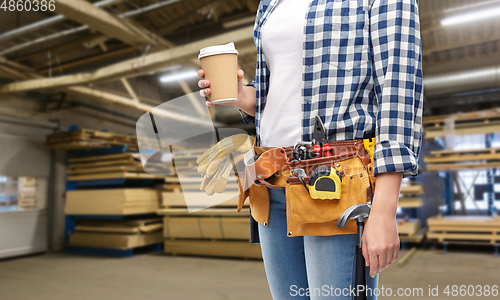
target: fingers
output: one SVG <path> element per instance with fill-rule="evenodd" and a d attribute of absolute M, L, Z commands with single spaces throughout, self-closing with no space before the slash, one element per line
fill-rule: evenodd
<path fill-rule="evenodd" d="M 205 73 L 203 69 L 199 69 L 201 70 L 198 70 L 198 75 L 199 77 L 204 78 L 205 77 Z"/>
<path fill-rule="evenodd" d="M 198 83 L 198 87 L 202 88 L 206 88 L 210 86 L 210 81 L 208 80 L 199 80 Z"/>
<path fill-rule="evenodd" d="M 369 251 L 370 263 L 370 277 L 374 278 L 378 271 L 379 267 L 379 258 L 377 254 Z"/>
<path fill-rule="evenodd" d="M 200 90 L 200 94 L 202 97 L 206 97 L 210 95 L 211 93 L 211 92 L 210 88 L 208 88 Z"/>
<path fill-rule="evenodd" d="M 366 266 L 370 266 L 370 257 L 368 252 L 366 240 L 363 234 L 362 239 L 362 253 L 365 259 L 365 262 Z"/>
<path fill-rule="evenodd" d="M 396 247 L 394 252 L 393 253 L 393 259 L 392 257 L 393 261 L 392 259 L 393 263 L 398 257 L 399 253 L 399 242 L 398 245 Z"/>

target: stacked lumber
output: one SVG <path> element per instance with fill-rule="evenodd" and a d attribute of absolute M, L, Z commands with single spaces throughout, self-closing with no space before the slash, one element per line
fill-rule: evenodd
<path fill-rule="evenodd" d="M 75 246 L 101 248 L 119 249 L 123 250 L 146 246 L 159 243 L 163 241 L 162 232 L 163 224 L 161 218 L 151 218 L 149 219 L 144 219 L 120 221 L 114 221 L 108 220 L 104 221 L 92 220 L 79 220 L 75 228 L 75 232 L 70 235 L 69 246 Z"/>
<path fill-rule="evenodd" d="M 67 170 L 67 180 L 72 181 L 96 180 L 121 178 L 126 179 L 148 179 L 161 178 L 158 176 L 145 173 L 141 163 L 139 154 L 135 153 L 117 153 L 119 154 L 99 155 L 73 158 L 69 159 L 69 163 Z"/>
<path fill-rule="evenodd" d="M 443 137 L 449 134 L 462 135 L 483 134 L 500 132 L 500 109 L 496 108 L 491 108 L 491 109 L 468 113 L 465 113 L 450 115 L 423 117 L 424 133 L 424 138 L 432 138 Z M 454 123 L 451 131 L 446 129 L 445 123 L 451 121 Z"/>
<path fill-rule="evenodd" d="M 65 207 L 65 215 L 126 215 L 154 213 L 159 209 L 159 198 L 157 190 L 150 188 L 122 188 L 118 189 L 96 189 L 69 191 L 67 193 L 67 199 Z"/>
<path fill-rule="evenodd" d="M 407 218 L 405 219 L 397 219 L 397 224 L 398 230 L 400 241 L 413 242 L 417 243 L 422 241 L 426 233 L 426 229 L 421 227 L 421 223 L 419 219 L 411 219 Z"/>
<path fill-rule="evenodd" d="M 477 169 L 487 169 L 500 167 L 500 148 L 486 148 L 482 149 L 458 150 L 452 150 L 432 151 L 430 156 L 423 157 L 427 165 L 427 170 L 431 171 L 448 170 Z"/>
<path fill-rule="evenodd" d="M 417 208 L 423 206 L 423 202 L 421 197 L 425 192 L 423 188 L 419 182 L 410 182 L 406 185 L 402 185 L 400 191 L 400 196 L 398 204 L 398 207 L 403 208 Z"/>
<path fill-rule="evenodd" d="M 427 222 L 430 229 L 426 236 L 430 239 L 436 240 L 439 242 L 466 243 L 471 244 L 496 244 L 500 242 L 500 219 L 498 216 L 494 217 L 482 216 L 436 216 L 428 219 Z"/>
<path fill-rule="evenodd" d="M 18 195 L 17 197 L 18 201 L 18 205 L 20 209 L 37 209 L 36 192 L 36 177 L 18 177 Z"/>
<path fill-rule="evenodd" d="M 168 254 L 179 255 L 177 254 L 188 255 L 225 257 L 253 258 L 262 259 L 260 246 L 250 244 L 250 228 L 249 209 L 246 205 L 241 212 L 237 212 L 238 198 L 238 186 L 233 184 L 227 185 L 225 193 L 231 193 L 235 195 L 224 202 L 216 204 L 206 209 L 208 199 L 205 191 L 200 191 L 201 178 L 193 177 L 193 181 L 183 178 L 182 186 L 177 177 L 167 177 L 162 188 L 162 209 L 158 210 L 158 214 L 164 215 L 164 252 Z M 189 199 L 189 209 L 186 204 L 186 199 Z"/>
<path fill-rule="evenodd" d="M 83 150 L 101 148 L 106 148 L 116 146 L 128 146 L 127 151 L 134 152 L 138 151 L 137 137 L 133 136 L 123 135 L 119 134 L 93 130 L 85 129 L 79 129 L 63 132 L 61 132 L 47 136 L 45 143 L 47 147 L 55 149 L 78 150 Z"/>
<path fill-rule="evenodd" d="M 250 243 L 250 229 L 249 208 L 244 208 L 239 214 L 235 208 L 211 208 L 198 211 L 194 213 L 188 213 L 186 209 L 178 208 L 168 208 L 157 212 L 165 215 L 164 222 L 164 252 L 168 254 L 179 255 L 189 255 L 223 257 L 231 257 L 261 259 L 262 257 L 259 245 L 254 245 Z"/>

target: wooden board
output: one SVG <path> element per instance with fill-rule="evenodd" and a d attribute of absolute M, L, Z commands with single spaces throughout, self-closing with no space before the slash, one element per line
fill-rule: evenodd
<path fill-rule="evenodd" d="M 420 194 L 424 194 L 425 192 L 422 186 L 420 185 L 407 185 L 405 186 L 401 186 L 400 193 L 403 194 L 416 194 L 416 195 Z"/>
<path fill-rule="evenodd" d="M 440 242 L 453 241 L 470 241 L 476 243 L 480 242 L 489 243 L 493 244 L 500 243 L 500 235 L 492 234 L 479 234 L 473 233 L 475 234 L 469 233 L 471 234 L 463 233 L 446 233 L 428 232 L 426 236 L 430 239 L 434 239 Z"/>
<path fill-rule="evenodd" d="M 69 242 L 69 246 L 97 247 L 95 248 L 127 249 L 139 247 L 155 244 L 163 241 L 163 237 L 161 231 L 159 232 L 144 234 L 121 234 L 99 233 L 77 232 L 70 235 Z"/>
<path fill-rule="evenodd" d="M 254 245 L 247 241 L 221 241 L 199 240 L 168 240 L 164 242 L 164 252 L 168 254 L 179 255 L 188 255 L 203 256 L 220 257 L 241 258 L 262 259 L 260 245 Z"/>
<path fill-rule="evenodd" d="M 453 130 L 453 134 L 458 135 L 466 135 L 483 134 L 500 132 L 500 121 L 495 121 L 491 122 L 478 122 L 463 124 L 455 124 L 455 129 Z M 429 139 L 427 138 L 432 138 L 443 137 L 448 133 L 444 131 L 443 126 L 435 127 L 427 126 L 424 130 L 424 138 Z"/>
<path fill-rule="evenodd" d="M 164 237 L 171 239 L 208 239 L 231 240 L 250 240 L 250 218 L 232 217 L 187 217 L 167 216 L 164 220 Z"/>
<path fill-rule="evenodd" d="M 128 172 L 136 172 L 141 173 L 145 172 L 141 164 L 134 164 L 136 165 L 122 166 L 99 167 L 95 168 L 73 169 L 68 169 L 66 173 L 69 175 L 81 175 L 88 174 L 105 173 Z"/>
<path fill-rule="evenodd" d="M 405 235 L 411 237 L 417 233 L 421 226 L 421 222 L 417 219 L 418 220 L 406 220 L 408 221 L 401 220 L 397 220 L 397 224 L 398 230 L 399 235 Z"/>
<path fill-rule="evenodd" d="M 500 109 L 496 108 L 489 109 L 477 111 L 466 113 L 462 113 L 450 115 L 427 116 L 422 119 L 423 124 L 428 125 L 432 125 L 436 126 L 444 124 L 445 121 L 453 117 L 455 123 L 461 123 L 469 121 L 479 120 L 483 121 L 486 119 L 488 120 L 500 118 Z"/>
<path fill-rule="evenodd" d="M 410 237 L 411 236 L 401 235 L 399 237 L 400 241 L 407 242 L 416 243 L 420 243 L 424 238 L 426 234 L 427 230 L 424 228 L 420 228 L 415 234 Z"/>
<path fill-rule="evenodd" d="M 466 227 L 469 228 L 487 228 L 491 229 L 496 228 L 500 228 L 500 218 L 491 217 L 487 216 L 445 216 L 441 217 L 439 216 L 435 216 L 427 219 L 428 226 L 431 228 L 433 226 L 454 226 L 460 228 Z"/>
<path fill-rule="evenodd" d="M 131 234 L 136 233 L 146 233 L 158 231 L 163 231 L 163 219 L 157 218 L 152 219 L 130 220 L 123 221 L 121 220 L 78 220 L 75 227 L 75 231 L 82 232 L 96 232 L 103 233 L 101 232 L 112 233 L 127 233 Z"/>
<path fill-rule="evenodd" d="M 500 148 L 482 148 L 480 149 L 472 149 L 452 150 L 447 150 L 431 151 L 430 154 L 437 157 L 442 156 L 448 155 L 469 154 L 491 154 L 500 153 Z"/>
<path fill-rule="evenodd" d="M 154 189 L 140 188 L 131 188 L 129 189 L 109 189 L 87 190 L 68 191 L 65 209 L 65 214 L 70 215 L 121 215 L 155 213 L 159 208 L 158 192 Z"/>
<path fill-rule="evenodd" d="M 459 163 L 427 164 L 425 168 L 429 171 L 450 170 L 476 169 L 487 169 L 496 168 L 500 167 L 500 162 L 490 162 L 486 163 Z"/>
<path fill-rule="evenodd" d="M 212 216 L 239 217 L 243 217 L 248 218 L 250 213 L 249 207 L 243 207 L 239 213 L 236 208 L 208 208 L 194 212 L 189 212 L 187 208 L 163 208 L 157 211 L 157 214 L 161 215 L 172 216 Z"/>
<path fill-rule="evenodd" d="M 135 161 L 132 159 L 114 159 L 116 160 L 111 160 L 92 162 L 80 163 L 69 165 L 67 169 L 71 170 L 89 168 L 93 168 L 107 166 L 114 166 L 133 165 L 137 165 Z"/>
<path fill-rule="evenodd" d="M 163 177 L 158 175 L 153 175 L 145 173 L 140 173 L 120 172 L 114 172 L 110 173 L 103 173 L 83 175 L 68 176 L 67 179 L 69 181 L 79 181 L 90 180 L 111 179 L 121 178 L 128 179 L 160 179 Z"/>
<path fill-rule="evenodd" d="M 415 208 L 422 207 L 423 205 L 423 203 L 422 198 L 418 197 L 401 197 L 398 202 L 398 207 L 403 208 Z"/>
<path fill-rule="evenodd" d="M 67 161 L 73 163 L 94 162 L 100 161 L 119 160 L 126 159 L 124 160 L 129 160 L 131 159 L 136 160 L 140 160 L 140 155 L 137 153 L 120 153 L 116 154 L 100 155 L 93 156 L 79 157 L 71 158 Z"/>
<path fill-rule="evenodd" d="M 185 199 L 185 193 L 179 190 L 174 190 L 170 192 L 162 192 L 161 197 L 161 204 L 163 207 L 176 208 L 185 208 L 187 204 Z M 189 204 L 191 208 L 202 207 L 206 207 L 207 203 L 205 201 L 206 197 L 206 193 L 201 191 L 195 192 L 187 192 L 186 195 L 188 195 L 190 202 Z M 238 205 L 239 195 L 237 195 L 219 204 L 214 205 L 213 207 L 232 207 L 236 208 Z M 196 195 L 200 196 L 198 202 L 196 199 Z M 245 206 L 249 205 L 248 201 Z"/>

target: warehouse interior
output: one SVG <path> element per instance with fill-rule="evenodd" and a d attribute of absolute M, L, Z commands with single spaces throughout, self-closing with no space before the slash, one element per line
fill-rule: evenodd
<path fill-rule="evenodd" d="M 27 2 L 16 0 L 0 8 L 0 212 L 0 299 L 39 299 L 271 299 L 259 245 L 250 244 L 248 200 L 240 213 L 236 211 L 238 188 L 234 182 L 224 200 L 212 206 L 203 202 L 207 195 L 199 190 L 199 182 L 182 182 L 181 175 L 145 168 L 141 162 L 141 139 L 138 121 L 159 106 L 174 103 L 192 103 L 177 112 L 167 106 L 177 125 L 182 127 L 182 112 L 193 118 L 204 118 L 196 114 L 199 88 L 197 72 L 201 67 L 198 55 L 201 48 L 234 42 L 238 53 L 237 67 L 244 71 L 243 83 L 252 82 L 256 68 L 256 51 L 253 32 L 259 0 L 48 0 L 46 11 L 28 11 Z M 424 80 L 423 137 L 418 176 L 404 179 L 399 200 L 397 219 L 401 248 L 398 260 L 380 274 L 380 285 L 393 290 L 403 288 L 409 298 L 427 299 L 446 296 L 497 297 L 500 274 L 500 220 L 497 211 L 500 206 L 500 77 L 500 0 L 419 0 Z M 215 105 L 206 109 L 216 129 L 255 135 L 255 126 L 244 123 L 237 107 Z M 195 170 L 202 148 L 184 148 L 176 166 L 186 172 Z M 188 193 L 191 200 L 206 206 L 192 212 L 188 207 Z M 421 289 L 422 295 L 414 295 L 414 289 Z M 439 296 L 432 293 L 431 288 L 438 288 Z"/>

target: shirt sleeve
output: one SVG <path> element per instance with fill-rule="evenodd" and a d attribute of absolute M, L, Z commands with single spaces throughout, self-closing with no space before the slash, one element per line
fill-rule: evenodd
<path fill-rule="evenodd" d="M 418 0 L 373 0 L 370 12 L 370 41 L 372 48 L 374 86 L 378 108 L 376 119 L 376 141 L 374 153 L 374 174 L 389 172 L 403 172 L 403 178 L 418 175 L 418 160 L 420 151 L 422 135 L 423 83 L 420 29 L 418 10 Z"/>
<path fill-rule="evenodd" d="M 250 115 L 246 113 L 240 109 L 238 109 L 243 120 L 246 124 L 255 124 L 255 117 Z M 246 86 L 251 86 L 255 88 L 255 84 L 257 79 L 257 76 L 255 76 L 252 82 L 247 84 Z"/>

